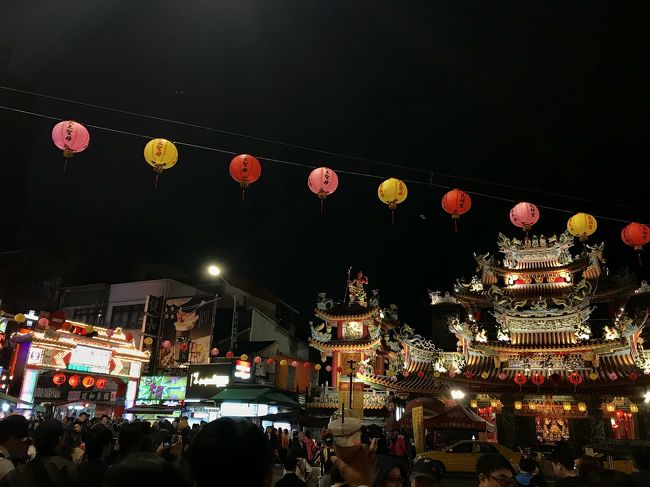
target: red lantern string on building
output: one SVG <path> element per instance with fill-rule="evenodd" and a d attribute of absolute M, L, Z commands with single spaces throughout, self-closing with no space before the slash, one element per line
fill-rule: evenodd
<path fill-rule="evenodd" d="M 419 378 L 423 378 L 425 374 L 424 373 L 423 371 L 418 371 L 418 373 L 417 374 Z"/>
<path fill-rule="evenodd" d="M 630 372 L 628 375 L 628 378 L 633 381 L 636 381 L 638 378 L 638 374 L 634 372 Z"/>
<path fill-rule="evenodd" d="M 499 380 L 503 381 L 506 380 L 507 376 L 504 372 L 500 372 L 498 375 Z"/>
<path fill-rule="evenodd" d="M 52 133 L 52 140 L 56 147 L 63 151 L 64 163 L 63 174 L 66 173 L 68 161 L 76 153 L 84 151 L 89 146 L 89 132 L 83 125 L 75 121 L 70 120 L 57 123 L 53 128 Z"/>
<path fill-rule="evenodd" d="M 309 369 L 311 368 L 311 364 L 309 362 L 305 362 L 303 365 L 303 366 L 305 369 Z"/>
<path fill-rule="evenodd" d="M 313 170 L 308 177 L 308 186 L 311 191 L 318 196 L 320 200 L 321 214 L 323 213 L 323 204 L 325 199 L 331 194 L 335 192 L 338 186 L 338 176 L 332 169 L 325 167 L 320 167 Z"/>
<path fill-rule="evenodd" d="M 534 384 L 538 386 L 542 385 L 545 381 L 545 376 L 539 373 L 540 372 L 535 372 L 531 378 L 531 380 Z"/>
<path fill-rule="evenodd" d="M 210 352 L 211 356 L 215 357 L 218 356 L 220 351 L 219 350 L 217 347 L 213 347 Z"/>
<path fill-rule="evenodd" d="M 234 353 L 232 351 L 228 351 L 226 354 L 226 357 L 230 359 L 232 359 L 234 357 Z"/>
<path fill-rule="evenodd" d="M 519 372 L 514 376 L 514 382 L 519 385 L 521 386 L 525 384 L 527 382 L 528 378 L 523 373 Z"/>
<path fill-rule="evenodd" d="M 274 363 L 274 359 L 272 358 L 268 358 L 267 360 L 267 364 L 269 365 L 273 365 Z"/>
<path fill-rule="evenodd" d="M 571 372 L 568 376 L 568 381 L 575 386 L 579 385 L 583 382 L 583 378 L 582 375 L 577 372 L 573 371 L 575 372 Z"/>
<path fill-rule="evenodd" d="M 104 378 L 98 378 L 95 382 L 95 386 L 99 389 L 104 389 L 108 384 L 108 380 Z"/>
<path fill-rule="evenodd" d="M 54 375 L 52 379 L 54 384 L 58 386 L 60 386 L 64 384 L 66 380 L 66 378 L 65 374 L 61 373 L 58 373 Z"/>
<path fill-rule="evenodd" d="M 179 347 L 181 351 L 183 351 L 187 350 L 188 346 L 186 343 L 181 343 Z"/>
<path fill-rule="evenodd" d="M 511 209 L 510 214 L 510 219 L 513 225 L 522 229 L 527 233 L 534 224 L 538 222 L 539 218 L 539 209 L 533 204 L 525 202 L 520 202 Z"/>
<path fill-rule="evenodd" d="M 229 166 L 229 171 L 232 178 L 239 183 L 242 190 L 242 203 L 245 198 L 245 191 L 249 186 L 251 184 L 257 181 L 261 175 L 261 166 L 258 160 L 253 156 L 246 154 L 241 154 L 232 159 Z"/>
<path fill-rule="evenodd" d="M 612 372 L 608 374 L 609 379 L 613 381 L 617 380 L 618 376 L 616 372 Z"/>
<path fill-rule="evenodd" d="M 77 375 L 73 375 L 68 379 L 68 383 L 71 387 L 75 388 L 79 385 L 80 381 L 80 377 Z"/>
<path fill-rule="evenodd" d="M 130 342 L 133 341 L 134 337 L 132 333 L 126 333 L 125 337 L 126 341 Z"/>
<path fill-rule="evenodd" d="M 328 365 L 325 368 L 327 372 L 331 372 L 332 370 L 332 366 Z"/>
<path fill-rule="evenodd" d="M 85 376 L 82 381 L 82 385 L 86 388 L 88 388 L 92 387 L 95 383 L 95 379 L 91 376 Z"/>
<path fill-rule="evenodd" d="M 469 379 L 471 379 L 473 377 L 473 373 L 470 371 L 466 371 L 464 375 Z"/>
<path fill-rule="evenodd" d="M 403 377 L 405 377 L 405 378 L 409 376 L 409 372 L 405 370 L 405 371 L 402 372 Z"/>
<path fill-rule="evenodd" d="M 637 253 L 640 265 L 642 265 L 641 255 L 641 251 L 644 245 L 650 242 L 650 227 L 644 224 L 633 222 L 624 227 L 621 233 L 621 238 L 625 244 L 632 246 Z"/>
<path fill-rule="evenodd" d="M 467 193 L 459 189 L 453 189 L 444 195 L 441 202 L 443 210 L 449 214 L 450 214 L 454 224 L 454 229 L 455 233 L 458 233 L 457 223 L 461 215 L 467 213 L 471 207 L 471 198 Z"/>
<path fill-rule="evenodd" d="M 294 361 L 291 362 L 291 366 L 294 368 L 296 368 L 300 365 L 299 364 L 298 362 L 294 360 Z"/>
<path fill-rule="evenodd" d="M 337 367 L 336 371 L 339 373 L 341 373 L 343 371 L 342 367 L 338 366 L 340 367 Z"/>

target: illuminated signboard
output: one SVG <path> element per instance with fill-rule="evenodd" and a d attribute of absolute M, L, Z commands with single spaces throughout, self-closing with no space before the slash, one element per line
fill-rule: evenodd
<path fill-rule="evenodd" d="M 225 363 L 221 364 L 197 365 L 191 365 L 189 369 L 186 398 L 210 398 L 216 394 L 221 388 L 225 387 L 230 383 L 232 367 L 232 363 Z"/>
<path fill-rule="evenodd" d="M 157 376 L 148 376 L 146 377 L 141 377 L 139 385 L 138 394 L 136 401 L 139 403 L 142 401 L 179 401 L 185 399 L 186 393 L 187 377 Z"/>
<path fill-rule="evenodd" d="M 243 380 L 249 380 L 251 377 L 251 363 L 246 361 L 240 360 L 236 360 L 235 365 L 234 377 Z"/>
<path fill-rule="evenodd" d="M 95 348 L 81 345 L 78 345 L 72 350 L 70 359 L 67 368 L 70 370 L 93 373 L 110 373 L 110 362 L 112 355 L 112 350 Z"/>
<path fill-rule="evenodd" d="M 39 365 L 42 363 L 43 359 L 44 350 L 41 348 L 32 346 L 29 351 L 27 363 L 31 365 Z"/>

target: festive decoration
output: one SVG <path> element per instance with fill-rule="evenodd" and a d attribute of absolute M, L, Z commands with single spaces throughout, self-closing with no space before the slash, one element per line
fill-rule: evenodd
<path fill-rule="evenodd" d="M 144 151 L 144 157 L 147 163 L 152 166 L 155 173 L 155 187 L 157 190 L 159 175 L 165 170 L 169 169 L 175 165 L 178 159 L 178 152 L 176 146 L 171 142 L 162 138 L 151 139 L 145 146 Z"/>
<path fill-rule="evenodd" d="M 476 409 L 478 405 L 476 400 L 474 399 L 470 401 L 470 407 L 474 408 L 475 409 Z"/>
<path fill-rule="evenodd" d="M 634 403 L 630 403 L 629 408 L 631 413 L 638 413 L 639 411 L 638 405 Z"/>
<path fill-rule="evenodd" d="M 542 385 L 545 381 L 545 376 L 539 373 L 540 372 L 536 372 L 532 375 L 531 380 L 534 384 L 538 386 Z"/>
<path fill-rule="evenodd" d="M 587 408 L 586 404 L 583 402 L 579 402 L 578 405 L 578 410 L 581 412 L 586 412 Z"/>
<path fill-rule="evenodd" d="M 567 228 L 570 234 L 578 238 L 583 242 L 597 230 L 597 221 L 592 215 L 585 213 L 578 213 L 569 218 L 567 224 Z"/>
<path fill-rule="evenodd" d="M 448 375 L 450 378 L 454 378 L 456 375 L 456 373 L 452 371 L 449 371 Z"/>
<path fill-rule="evenodd" d="M 239 183 L 242 190 L 242 201 L 244 201 L 245 195 L 245 191 L 249 186 L 251 184 L 257 181 L 261 175 L 261 166 L 258 160 L 253 156 L 246 154 L 241 154 L 232 159 L 229 166 L 229 171 L 232 178 Z"/>
<path fill-rule="evenodd" d="M 270 366 L 274 364 L 274 359 L 272 358 L 268 358 L 267 360 L 267 364 Z"/>
<path fill-rule="evenodd" d="M 107 329 L 106 332 L 107 337 L 109 337 L 109 338 L 113 336 L 114 332 L 115 331 L 111 329 Z"/>
<path fill-rule="evenodd" d="M 134 337 L 132 333 L 126 333 L 125 336 L 125 340 L 129 342 L 133 341 Z"/>
<path fill-rule="evenodd" d="M 146 337 L 143 341 L 145 345 L 150 346 L 152 345 L 153 341 L 154 340 L 150 337 Z"/>
<path fill-rule="evenodd" d="M 405 370 L 405 371 L 402 372 L 403 377 L 406 378 L 409 376 L 409 372 Z"/>
<path fill-rule="evenodd" d="M 608 374 L 609 379 L 613 381 L 617 380 L 618 378 L 618 376 L 616 372 L 612 372 Z"/>
<path fill-rule="evenodd" d="M 439 378 L 441 374 L 439 373 L 441 372 L 435 371 L 433 374 L 434 378 Z"/>
<path fill-rule="evenodd" d="M 297 368 L 299 365 L 298 361 L 295 360 L 291 362 L 291 365 L 293 368 Z"/>
<path fill-rule="evenodd" d="M 641 255 L 641 251 L 644 245 L 650 241 L 650 227 L 644 224 L 633 222 L 624 227 L 621 233 L 621 237 L 624 243 L 630 246 L 632 246 L 637 253 L 640 265 L 642 264 Z"/>
<path fill-rule="evenodd" d="M 606 410 L 609 412 L 614 412 L 616 408 L 615 404 L 613 403 L 608 403 L 606 406 Z"/>
<path fill-rule="evenodd" d="M 519 385 L 521 386 L 525 384 L 526 383 L 528 379 L 523 373 L 519 372 L 514 376 L 514 382 Z"/>
<path fill-rule="evenodd" d="M 65 374 L 61 373 L 58 373 L 54 375 L 52 379 L 54 384 L 58 386 L 59 386 L 65 383 L 66 379 L 66 378 Z"/>
<path fill-rule="evenodd" d="M 395 376 L 393 376 L 389 379 L 393 382 L 397 382 L 398 379 L 397 376 L 393 375 Z"/>
<path fill-rule="evenodd" d="M 457 234 L 457 222 L 460 216 L 468 212 L 471 207 L 471 198 L 467 193 L 459 189 L 453 189 L 444 195 L 441 202 L 443 210 L 449 214 L 454 222 L 454 229 Z"/>
<path fill-rule="evenodd" d="M 515 401 L 514 404 L 514 408 L 517 410 L 521 410 L 523 406 L 522 401 Z"/>
<path fill-rule="evenodd" d="M 339 373 L 342 373 L 343 370 L 342 367 L 338 366 L 340 367 L 337 367 L 336 371 Z"/>
<path fill-rule="evenodd" d="M 215 357 L 219 355 L 220 351 L 217 347 L 213 347 L 210 352 L 211 356 Z"/>
<path fill-rule="evenodd" d="M 92 387 L 95 383 L 95 379 L 91 376 L 85 376 L 82 381 L 82 385 L 86 388 L 88 388 Z"/>
<path fill-rule="evenodd" d="M 504 372 L 500 372 L 498 375 L 499 380 L 503 381 L 506 380 L 507 376 Z"/>
<path fill-rule="evenodd" d="M 162 343 L 162 348 L 165 349 L 169 349 L 171 346 L 171 342 L 168 340 L 164 340 Z"/>
<path fill-rule="evenodd" d="M 571 372 L 568 376 L 568 381 L 575 386 L 580 385 L 583 381 L 583 376 L 576 372 Z"/>
<path fill-rule="evenodd" d="M 316 371 L 320 371 L 322 367 L 321 366 L 320 364 L 315 364 L 314 368 Z"/>
<path fill-rule="evenodd" d="M 537 404 L 534 402 L 529 402 L 528 405 L 529 409 L 533 411 L 535 411 L 537 408 Z"/>
<path fill-rule="evenodd" d="M 464 375 L 469 379 L 471 379 L 473 377 L 473 373 L 470 371 L 466 371 Z"/>
<path fill-rule="evenodd" d="M 486 372 L 483 372 L 481 375 L 482 379 L 486 380 L 489 376 L 490 375 Z"/>
<path fill-rule="evenodd" d="M 392 212 L 391 219 L 394 224 L 394 212 L 398 204 L 400 204 L 406 200 L 408 193 L 407 188 L 404 182 L 395 178 L 390 178 L 380 183 L 378 190 L 378 196 L 381 201 L 389 206 Z"/>
<path fill-rule="evenodd" d="M 510 214 L 510 219 L 513 225 L 522 228 L 527 233 L 533 225 L 539 220 L 539 209 L 533 204 L 525 202 L 520 202 L 511 209 Z"/>
<path fill-rule="evenodd" d="M 104 389 L 108 384 L 108 380 L 104 378 L 98 378 L 95 382 L 95 387 L 97 387 L 99 389 Z"/>
<path fill-rule="evenodd" d="M 563 410 L 569 412 L 567 411 L 571 411 L 572 407 L 572 404 L 569 402 L 564 402 L 563 405 Z"/>
<path fill-rule="evenodd" d="M 562 377 L 561 375 L 557 373 L 552 373 L 549 378 L 554 385 L 559 385 L 562 381 Z"/>
<path fill-rule="evenodd" d="M 183 351 L 187 350 L 188 346 L 187 343 L 181 343 L 179 347 L 180 350 Z"/>
<path fill-rule="evenodd" d="M 589 375 L 589 379 L 593 381 L 597 380 L 598 379 L 598 375 L 594 372 L 591 372 Z"/>
<path fill-rule="evenodd" d="M 49 325 L 49 321 L 47 318 L 43 317 L 38 320 L 38 325 L 43 328 L 47 327 Z"/>
<path fill-rule="evenodd" d="M 240 360 L 244 361 L 248 361 L 249 358 L 247 354 L 243 354 L 240 356 Z"/>
<path fill-rule="evenodd" d="M 76 153 L 82 152 L 88 147 L 90 138 L 88 130 L 81 124 L 73 120 L 69 120 L 57 123 L 53 128 L 52 133 L 52 139 L 55 146 L 63 151 L 64 163 L 63 174 L 66 173 L 68 161 Z"/>
<path fill-rule="evenodd" d="M 308 362 L 304 362 L 303 364 L 303 368 L 308 369 L 310 369 L 311 368 L 311 364 Z"/>
<path fill-rule="evenodd" d="M 280 361 L 280 365 L 283 367 L 287 365 L 287 361 L 283 359 L 281 360 Z"/>
<path fill-rule="evenodd" d="M 638 378 L 638 374 L 634 372 L 630 372 L 628 375 L 628 378 L 633 381 L 636 381 Z"/>
<path fill-rule="evenodd" d="M 497 408 L 499 403 L 498 399 L 492 398 L 490 400 L 490 406 L 493 408 Z"/>
<path fill-rule="evenodd" d="M 81 379 L 80 378 L 78 375 L 73 375 L 68 379 L 68 383 L 71 387 L 76 388 L 79 384 Z"/>
<path fill-rule="evenodd" d="M 226 357 L 230 359 L 232 359 L 234 357 L 234 353 L 232 351 L 228 351 L 226 354 Z"/>
<path fill-rule="evenodd" d="M 332 367 L 333 366 L 327 365 L 325 369 L 326 369 L 327 372 L 331 372 L 332 371 Z"/>
<path fill-rule="evenodd" d="M 20 313 L 14 315 L 14 321 L 19 324 L 22 324 L 26 322 L 26 318 L 24 314 Z"/>
<path fill-rule="evenodd" d="M 334 171 L 326 167 L 320 167 L 313 170 L 308 177 L 308 186 L 311 191 L 318 196 L 321 202 L 321 215 L 323 211 L 323 203 L 327 196 L 335 192 L 338 186 L 338 176 Z"/>
<path fill-rule="evenodd" d="M 423 371 L 418 371 L 418 373 L 417 374 L 419 378 L 423 378 L 425 374 L 424 373 Z"/>

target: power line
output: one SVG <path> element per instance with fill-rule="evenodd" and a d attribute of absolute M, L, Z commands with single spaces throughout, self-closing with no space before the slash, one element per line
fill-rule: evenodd
<path fill-rule="evenodd" d="M 173 143 L 180 146 L 220 153 L 230 155 L 237 155 L 239 152 L 186 142 L 173 140 Z M 152 139 L 156 137 L 150 135 L 121 130 L 94 124 L 84 123 L 85 126 L 99 130 L 147 139 Z M 57 121 L 63 120 L 62 118 L 38 113 L 6 106 L 0 104 L 0 109 L 50 120 Z M 309 169 L 313 169 L 317 166 L 275 158 L 268 158 L 256 155 L 258 159 L 268 162 Z M 406 183 L 438 188 L 448 190 L 453 188 L 452 186 L 433 183 L 431 179 L 426 181 L 409 179 L 401 179 Z M 485 198 L 516 204 L 518 200 L 503 197 L 486 193 L 473 191 L 466 191 L 468 194 Z M 381 180 L 386 178 L 379 175 L 334 168 L 338 173 Z M 575 213 L 573 211 L 561 208 L 536 204 L 537 207 L 547 210 L 569 214 Z M 613 221 L 626 224 L 629 220 L 599 215 L 592 215 L 599 219 Z M 523 188 L 512 187 L 522 192 Z"/>
<path fill-rule="evenodd" d="M 461 181 L 466 181 L 521 191 L 577 201 L 620 208 L 639 212 L 650 212 L 650 209 L 634 207 L 576 196 L 517 186 L 485 180 L 411 167 L 400 164 L 391 163 L 317 148 L 290 143 L 269 138 L 255 136 L 239 132 L 230 131 L 193 123 L 101 105 L 68 98 L 61 97 L 0 85 L 0 89 L 13 92 L 102 110 L 174 124 L 257 141 L 343 158 L 355 160 L 377 165 L 427 174 L 431 181 L 435 175 Z"/>

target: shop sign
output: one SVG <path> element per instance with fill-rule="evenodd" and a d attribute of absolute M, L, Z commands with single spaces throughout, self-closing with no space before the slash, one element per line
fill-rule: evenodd
<path fill-rule="evenodd" d="M 31 365 L 40 365 L 43 360 L 44 350 L 41 348 L 32 346 L 30 348 L 27 363 Z"/>
<path fill-rule="evenodd" d="M 213 396 L 222 388 L 226 386 L 230 383 L 232 368 L 230 363 L 222 364 L 198 365 L 189 367 L 189 375 L 186 393 L 186 398 L 209 398 Z"/>
<path fill-rule="evenodd" d="M 114 402 L 115 398 L 116 392 L 106 391 L 69 391 L 67 400 L 72 401 L 95 401 Z"/>
<path fill-rule="evenodd" d="M 102 349 L 81 345 L 77 345 L 72 351 L 70 359 L 67 368 L 70 370 L 92 373 L 101 373 L 108 374 L 110 371 L 110 361 L 113 353 L 110 349 Z"/>
<path fill-rule="evenodd" d="M 245 381 L 250 380 L 251 376 L 251 363 L 247 361 L 239 360 L 235 360 L 235 368 L 234 377 Z"/>

